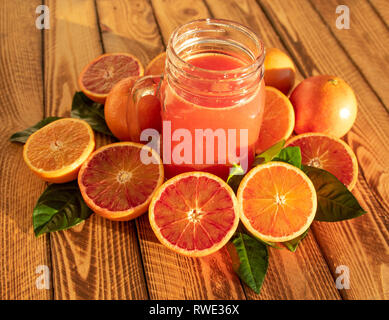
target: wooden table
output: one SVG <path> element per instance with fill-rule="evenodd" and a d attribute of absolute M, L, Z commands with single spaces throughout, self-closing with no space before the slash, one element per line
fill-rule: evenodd
<path fill-rule="evenodd" d="M 0 6 L 0 95 L 1 115 L 0 258 L 0 299 L 389 299 L 389 294 L 389 70 L 389 2 L 385 0 L 265 0 L 261 1 L 205 0 L 56 0 L 2 0 Z M 257 295 L 241 282 L 232 271 L 228 255 L 224 250 L 206 258 L 192 259 L 175 254 L 161 245 L 154 236 L 146 214 L 135 221 L 121 223 L 108 221 L 94 215 L 84 223 L 70 230 L 34 237 L 32 226 L 32 209 L 46 184 L 34 176 L 23 163 L 21 145 L 7 141 L 10 135 L 35 123 L 47 116 L 69 116 L 72 95 L 78 88 L 76 80 L 83 66 L 102 52 L 129 52 L 138 56 L 144 64 L 164 49 L 173 29 L 188 21 L 207 17 L 225 18 L 241 22 L 256 31 L 268 47 L 277 47 L 287 52 L 294 60 L 298 69 L 298 80 L 316 74 L 333 74 L 347 80 L 358 97 L 359 111 L 355 125 L 345 138 L 357 155 L 360 167 L 359 180 L 353 193 L 368 213 L 354 220 L 336 223 L 314 223 L 312 229 L 295 254 L 285 250 L 270 249 L 270 265 L 261 293 Z M 340 3 L 350 7 L 351 22 L 349 30 L 337 30 L 335 9 Z M 35 27 L 36 9 L 42 2 L 50 8 L 50 29 L 40 31 Z M 36 285 L 40 265 L 48 265 L 50 285 L 48 289 L 38 289 Z M 336 283 L 341 265 L 349 267 L 350 288 L 337 290 Z M 99 145 L 109 142 L 106 137 L 98 136 Z"/>

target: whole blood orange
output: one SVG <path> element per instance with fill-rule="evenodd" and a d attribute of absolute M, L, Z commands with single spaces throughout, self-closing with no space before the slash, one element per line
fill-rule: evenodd
<path fill-rule="evenodd" d="M 149 219 L 152 228 L 160 242 L 176 252 L 189 256 L 204 256 L 215 252 L 225 245 L 235 232 L 239 221 L 238 204 L 234 192 L 223 180 L 213 174 L 202 172 L 189 172 L 178 175 L 164 183 L 155 194 L 149 208 Z"/>
<path fill-rule="evenodd" d="M 265 241 L 276 242 L 284 242 L 295 238 L 305 232 L 312 222 L 315 216 L 317 207 L 317 196 L 312 182 L 301 170 L 287 163 L 274 161 L 257 166 L 250 170 L 243 179 L 238 189 L 237 196 L 239 205 L 241 221 L 248 230 L 255 236 Z"/>
<path fill-rule="evenodd" d="M 264 78 L 266 86 L 271 86 L 277 88 L 282 92 L 287 95 L 294 84 L 296 71 L 295 66 L 293 62 L 289 56 L 282 51 L 276 48 L 270 48 L 266 50 L 266 55 L 264 63 L 265 69 Z"/>
<path fill-rule="evenodd" d="M 256 145 L 256 153 L 261 153 L 281 140 L 289 138 L 293 131 L 295 122 L 295 117 L 293 107 L 289 99 L 282 92 L 275 88 L 266 86 L 266 95 L 264 111 L 262 123 L 259 136 Z"/>
<path fill-rule="evenodd" d="M 357 101 L 354 92 L 346 82 L 338 77 L 327 75 L 320 75 L 305 79 L 295 88 L 290 96 L 295 112 L 296 119 L 295 128 L 295 132 L 298 134 L 310 132 L 318 132 L 332 135 L 339 138 L 345 135 L 351 128 L 356 118 L 357 110 Z"/>
<path fill-rule="evenodd" d="M 93 130 L 88 123 L 82 120 L 71 118 L 63 118 L 55 121 L 43 127 L 31 135 L 24 146 L 23 153 L 24 160 L 30 169 L 43 180 L 54 183 L 64 183 L 76 179 L 81 165 L 93 151 L 95 147 L 95 142 Z"/>
<path fill-rule="evenodd" d="M 80 75 L 78 81 L 79 86 L 83 93 L 95 102 L 104 103 L 108 94 L 115 84 L 122 79 L 134 76 L 142 76 L 144 71 L 141 63 L 137 58 L 130 54 L 126 53 L 107 53 L 98 57 L 85 66 Z"/>
<path fill-rule="evenodd" d="M 296 146 L 300 147 L 302 158 L 302 163 L 311 166 L 323 169 L 335 175 L 339 180 L 351 190 L 355 186 L 358 175 L 358 165 L 356 157 L 351 148 L 343 141 L 337 138 L 318 133 L 306 133 L 294 137 L 288 141 L 287 140 L 286 146 Z"/>
<path fill-rule="evenodd" d="M 141 144 L 130 142 L 120 142 L 107 145 L 95 151 L 81 167 L 78 177 L 78 182 L 82 196 L 88 206 L 96 213 L 110 220 L 123 221 L 133 219 L 144 213 L 147 209 L 153 195 L 158 187 L 162 184 L 164 177 L 163 165 L 159 156 L 154 150 L 147 146 Z"/>
<path fill-rule="evenodd" d="M 131 93 L 132 88 L 134 84 L 138 77 L 128 77 L 120 81 L 112 88 L 107 97 L 104 108 L 105 122 L 106 120 L 107 125 L 115 137 L 123 141 L 127 141 L 131 140 L 127 123 L 127 109 L 129 104 L 129 100 Z"/>

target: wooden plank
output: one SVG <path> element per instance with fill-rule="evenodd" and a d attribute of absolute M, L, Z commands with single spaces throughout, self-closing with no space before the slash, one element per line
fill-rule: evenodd
<path fill-rule="evenodd" d="M 149 295 L 151 299 L 243 299 L 244 295 L 240 282 L 233 272 L 229 263 L 224 263 L 228 257 L 227 252 L 223 251 L 207 258 L 201 259 L 190 259 L 174 253 L 159 243 L 150 226 L 147 213 L 136 220 Z M 145 65 L 159 52 L 164 50 L 163 41 L 160 36 L 158 26 L 153 15 L 153 10 L 148 1 L 130 1 L 118 0 L 113 3 L 112 1 L 99 0 L 97 4 L 104 45 L 107 51 L 112 50 L 130 52 L 137 56 L 142 57 Z M 174 17 L 177 13 L 173 9 L 176 3 L 165 3 L 163 8 L 154 8 L 158 14 L 163 14 L 169 9 Z M 165 42 L 169 34 L 165 28 L 161 28 L 162 34 L 166 35 Z M 168 26 L 169 30 L 174 29 L 173 23 L 178 25 L 182 22 L 173 22 Z M 187 8 L 180 2 L 180 10 Z M 187 19 L 191 19 L 191 15 Z"/>
<path fill-rule="evenodd" d="M 256 295 L 247 288 L 246 293 L 249 299 L 272 299 L 276 298 L 289 299 L 339 299 L 340 297 L 337 291 L 330 271 L 327 266 L 314 237 L 310 234 L 301 244 L 296 252 L 292 253 L 286 250 L 282 250 L 270 249 L 270 267 L 260 296 Z M 215 18 L 223 18 L 233 20 L 241 23 L 249 27 L 259 35 L 264 42 L 266 47 L 275 47 L 285 50 L 281 42 L 267 19 L 254 0 L 247 0 L 238 2 L 231 0 L 205 0 L 209 8 Z M 297 81 L 301 81 L 302 76 L 297 73 Z M 322 285 L 316 287 L 317 282 Z"/>
<path fill-rule="evenodd" d="M 368 0 L 368 1 L 376 12 L 380 17 L 384 24 L 389 28 L 389 2 L 386 0 Z"/>
<path fill-rule="evenodd" d="M 377 15 L 369 3 L 363 0 L 333 0 L 327 1 L 311 0 L 312 5 L 330 28 L 333 35 L 341 44 L 356 66 L 365 77 L 384 104 L 389 113 L 389 31 L 387 27 Z M 334 13 L 337 6 L 342 4 L 350 8 L 350 29 L 338 29 L 335 22 L 337 17 Z"/>
<path fill-rule="evenodd" d="M 49 240 L 47 235 L 35 238 L 32 225 L 32 212 L 37 199 L 44 189 L 45 183 L 36 178 L 24 163 L 22 156 L 22 145 L 18 143 L 11 143 L 8 139 L 14 132 L 22 130 L 41 120 L 43 116 L 42 52 L 41 48 L 42 32 L 35 27 L 35 9 L 42 2 L 17 0 L 18 1 L 2 1 L 0 11 L 0 95 L 1 121 L 2 125 L 0 131 L 0 174 L 2 182 L 0 188 L 0 246 L 1 250 L 0 261 L 0 299 L 51 299 L 53 292 L 51 284 L 49 290 L 37 288 L 36 281 L 40 274 L 36 274 L 36 268 L 40 265 L 47 265 L 51 271 Z"/>
<path fill-rule="evenodd" d="M 86 222 L 70 230 L 55 233 L 51 236 L 54 276 L 54 299 L 147 299 L 147 293 L 136 235 L 135 224 L 131 222 L 114 222 L 92 215 Z M 46 111 L 47 115 L 69 115 L 72 97 L 77 89 L 77 78 L 84 65 L 103 52 L 98 28 L 95 5 L 93 0 L 71 1 L 50 0 L 48 4 L 51 14 L 51 28 L 45 38 L 45 91 L 47 104 Z M 99 135 L 97 139 L 98 145 L 107 144 L 110 140 Z"/>
<path fill-rule="evenodd" d="M 365 216 L 349 221 L 334 223 L 315 223 L 313 229 L 317 240 L 335 277 L 339 275 L 335 274 L 336 266 L 345 265 L 350 269 L 351 286 L 349 290 L 340 290 L 342 297 L 348 299 L 386 299 L 388 293 L 387 282 L 389 269 L 388 258 L 388 206 L 389 200 L 388 179 L 389 149 L 385 147 L 388 143 L 389 133 L 389 116 L 385 109 L 376 96 L 324 24 L 317 13 L 307 1 L 289 2 L 274 0 L 259 2 L 262 8 L 271 22 L 273 27 L 282 38 L 286 46 L 297 62 L 304 76 L 319 74 L 335 74 L 346 80 L 355 91 L 359 104 L 359 111 L 356 122 L 353 128 L 347 135 L 346 139 L 356 153 L 360 167 L 359 182 L 353 192 L 365 208 L 369 211 Z"/>

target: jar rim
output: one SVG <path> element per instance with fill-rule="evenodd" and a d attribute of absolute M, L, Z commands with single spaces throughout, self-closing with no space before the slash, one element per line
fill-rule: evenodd
<path fill-rule="evenodd" d="M 234 21 L 223 19 L 208 18 L 204 19 L 199 19 L 191 21 L 180 26 L 175 29 L 171 35 L 168 44 L 167 48 L 168 54 L 172 53 L 174 59 L 178 59 L 179 63 L 189 67 L 193 70 L 203 71 L 217 75 L 218 74 L 222 75 L 239 73 L 243 74 L 248 72 L 255 71 L 263 65 L 265 57 L 265 48 L 263 42 L 252 29 Z M 187 28 L 191 25 L 202 24 L 203 22 L 207 25 L 231 27 L 243 33 L 247 36 L 252 39 L 258 52 L 250 63 L 237 68 L 226 70 L 215 70 L 203 68 L 194 65 L 183 59 L 177 52 L 175 48 L 174 43 L 178 38 L 182 30 Z"/>

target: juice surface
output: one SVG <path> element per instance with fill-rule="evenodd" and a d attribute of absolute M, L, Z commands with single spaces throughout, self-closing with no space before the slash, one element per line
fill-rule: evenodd
<path fill-rule="evenodd" d="M 254 158 L 255 144 L 258 137 L 262 118 L 264 102 L 264 84 L 263 79 L 258 85 L 258 89 L 252 92 L 250 96 L 244 97 L 237 103 L 231 98 L 223 96 L 219 98 L 213 94 L 216 87 L 224 84 L 214 81 L 199 84 L 192 90 L 205 93 L 201 98 L 194 94 L 184 93 L 164 82 L 162 120 L 170 122 L 171 126 L 172 140 L 169 147 L 171 158 L 171 164 L 165 164 L 166 177 L 170 177 L 183 172 L 199 170 L 213 173 L 224 179 L 228 178 L 229 170 L 234 155 L 240 156 L 240 148 L 248 148 L 244 157 L 250 166 Z M 224 71 L 238 69 L 246 64 L 238 58 L 218 53 L 209 53 L 190 57 L 187 62 L 199 68 L 218 71 Z M 214 146 L 210 145 L 204 136 L 202 140 L 203 147 L 196 138 L 196 129 L 211 129 L 215 133 Z M 182 137 L 174 136 L 175 130 L 186 129 L 190 132 L 192 140 L 190 148 L 185 148 L 192 151 L 185 154 L 184 147 L 189 141 Z M 236 142 L 234 150 L 228 150 L 228 140 L 231 129 L 235 129 L 236 138 L 232 139 Z M 240 142 L 241 133 L 240 129 L 248 129 L 248 140 Z M 228 83 L 230 91 L 240 90 L 239 85 Z M 213 160 L 206 158 L 207 152 L 213 154 Z M 177 161 L 177 153 L 184 157 Z M 198 160 L 202 155 L 202 161 Z M 221 137 L 217 138 L 220 133 Z"/>

